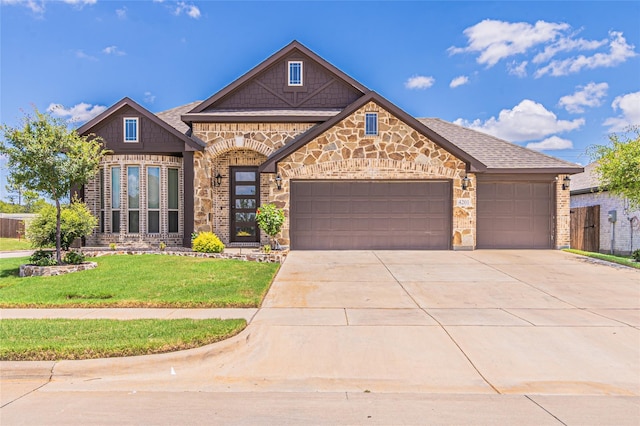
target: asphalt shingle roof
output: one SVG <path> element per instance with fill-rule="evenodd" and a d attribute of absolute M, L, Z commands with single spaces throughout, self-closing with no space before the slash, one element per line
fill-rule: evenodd
<path fill-rule="evenodd" d="M 581 166 L 534 151 L 484 133 L 457 125 L 437 118 L 418 118 L 417 120 L 467 153 L 482 163 L 486 165 L 488 170 L 495 169 L 534 169 L 557 168 L 576 168 L 576 171 L 580 171 Z"/>
<path fill-rule="evenodd" d="M 584 167 L 584 172 L 576 174 L 571 176 L 571 180 L 570 187 L 571 191 L 587 190 L 588 189 L 598 188 L 600 184 L 598 176 L 596 172 L 597 163 L 592 163 Z"/>
<path fill-rule="evenodd" d="M 189 129 L 188 125 L 182 121 L 181 116 L 185 114 L 194 108 L 198 105 L 202 103 L 202 101 L 196 101 L 191 103 L 173 108 L 168 110 L 156 113 L 155 115 L 162 120 L 177 130 L 184 134 L 186 134 Z"/>

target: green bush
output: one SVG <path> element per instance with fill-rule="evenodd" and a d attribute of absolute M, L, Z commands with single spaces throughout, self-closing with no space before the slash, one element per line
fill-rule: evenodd
<path fill-rule="evenodd" d="M 285 215 L 282 209 L 278 209 L 274 204 L 266 204 L 261 206 L 257 209 L 256 220 L 259 227 L 262 230 L 269 236 L 273 238 L 279 233 L 285 220 Z"/>
<path fill-rule="evenodd" d="M 197 236 L 192 243 L 192 247 L 193 251 L 207 253 L 220 253 L 224 250 L 225 246 L 215 234 L 211 232 L 200 232 Z"/>
<path fill-rule="evenodd" d="M 84 203 L 74 200 L 71 204 L 63 206 L 61 210 L 61 249 L 68 250 L 75 238 L 80 238 L 90 234 L 97 225 L 97 219 L 93 216 Z M 31 223 L 27 231 L 27 237 L 33 246 L 38 248 L 55 246 L 56 242 L 56 207 L 48 205 L 42 209 L 38 215 Z"/>
<path fill-rule="evenodd" d="M 635 250 L 632 254 L 632 258 L 637 262 L 640 262 L 640 249 L 637 249 L 639 250 Z"/>
<path fill-rule="evenodd" d="M 64 256 L 63 261 L 64 263 L 71 264 L 80 264 L 84 262 L 85 260 L 85 255 L 82 253 L 74 251 L 70 251 Z"/>
<path fill-rule="evenodd" d="M 56 260 L 54 251 L 41 250 L 37 250 L 30 256 L 29 260 L 31 264 L 39 266 L 53 266 L 58 264 Z"/>

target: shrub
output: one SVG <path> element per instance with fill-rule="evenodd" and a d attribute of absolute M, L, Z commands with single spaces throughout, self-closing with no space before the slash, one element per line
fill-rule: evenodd
<path fill-rule="evenodd" d="M 76 238 L 80 238 L 90 234 L 97 225 L 97 219 L 93 216 L 84 203 L 74 200 L 71 204 L 63 206 L 61 210 L 61 248 L 67 251 Z M 27 231 L 27 237 L 31 242 L 34 247 L 50 247 L 56 245 L 56 207 L 48 205 L 42 209 L 38 215 L 31 223 Z"/>
<path fill-rule="evenodd" d="M 257 209 L 256 220 L 259 227 L 262 230 L 270 237 L 274 239 L 276 235 L 280 232 L 282 226 L 285 220 L 285 215 L 282 209 L 278 209 L 274 204 L 266 204 L 261 206 Z"/>
<path fill-rule="evenodd" d="M 39 266 L 53 266 L 58 264 L 56 260 L 54 251 L 41 250 L 37 250 L 30 256 L 29 260 L 31 264 Z"/>
<path fill-rule="evenodd" d="M 200 232 L 197 237 L 192 241 L 192 246 L 193 251 L 207 253 L 220 253 L 224 250 L 225 246 L 215 234 L 211 232 Z"/>
<path fill-rule="evenodd" d="M 80 264 L 84 262 L 85 260 L 85 255 L 82 253 L 74 251 L 70 251 L 64 256 L 63 261 L 64 262 L 68 264 Z"/>
<path fill-rule="evenodd" d="M 640 262 L 640 249 L 637 249 L 639 250 L 635 250 L 632 254 L 632 258 L 637 262 Z"/>

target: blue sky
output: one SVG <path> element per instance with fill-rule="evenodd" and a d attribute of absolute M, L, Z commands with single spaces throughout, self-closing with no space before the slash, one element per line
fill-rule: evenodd
<path fill-rule="evenodd" d="M 640 1 L 483 2 L 369 2 L 365 1 L 277 2 L 50 0 L 0 0 L 1 30 L 0 122 L 17 126 L 24 111 L 30 111 L 32 104 L 79 125 L 127 95 L 155 113 L 210 96 L 295 39 L 346 73 L 416 117 L 436 117 L 468 126 L 572 162 L 589 163 L 585 150 L 588 145 L 606 143 L 608 134 L 640 121 Z M 6 161 L 0 158 L 0 199 L 5 199 Z"/>

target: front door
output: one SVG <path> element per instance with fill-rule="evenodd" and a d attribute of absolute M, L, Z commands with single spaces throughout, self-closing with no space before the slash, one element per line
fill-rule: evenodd
<path fill-rule="evenodd" d="M 230 232 L 230 242 L 259 242 L 259 233 L 256 221 L 256 212 L 259 201 L 259 180 L 258 167 L 231 167 L 230 201 L 231 205 Z"/>

